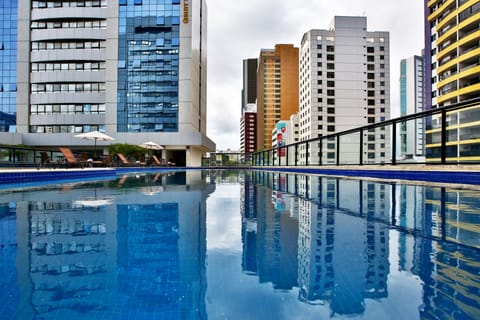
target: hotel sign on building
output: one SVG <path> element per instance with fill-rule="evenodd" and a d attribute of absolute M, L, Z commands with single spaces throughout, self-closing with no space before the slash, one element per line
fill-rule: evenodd
<path fill-rule="evenodd" d="M 183 7 L 183 21 L 184 23 L 188 23 L 189 21 L 189 0 L 184 0 Z"/>

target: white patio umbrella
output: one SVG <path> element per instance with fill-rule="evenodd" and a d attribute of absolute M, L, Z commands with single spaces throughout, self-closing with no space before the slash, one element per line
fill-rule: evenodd
<path fill-rule="evenodd" d="M 149 150 L 149 156 L 151 156 L 152 152 L 152 150 L 160 150 L 164 149 L 164 147 L 152 141 L 147 141 L 149 142 L 145 142 L 139 145 L 141 147 Z"/>
<path fill-rule="evenodd" d="M 164 149 L 164 147 L 152 141 L 147 141 L 149 142 L 145 142 L 139 145 L 140 147 L 152 150 L 159 150 Z"/>
<path fill-rule="evenodd" d="M 113 200 L 109 199 L 86 199 L 82 200 L 75 200 L 74 202 L 74 206 L 79 207 L 97 207 L 109 205 L 113 203 Z"/>
<path fill-rule="evenodd" d="M 95 153 L 96 155 L 96 150 L 97 140 L 102 141 L 108 141 L 115 140 L 114 138 L 103 133 L 99 131 L 90 131 L 92 132 L 88 132 L 76 135 L 73 137 L 80 138 L 90 140 L 94 140 L 94 145 Z"/>
<path fill-rule="evenodd" d="M 97 188 L 95 188 L 94 191 L 94 196 L 92 197 L 88 197 L 84 199 L 79 200 L 75 200 L 73 204 L 75 208 L 76 207 L 91 207 L 93 208 L 105 206 L 109 205 L 113 203 L 113 198 L 107 197 L 98 198 L 97 195 Z"/>

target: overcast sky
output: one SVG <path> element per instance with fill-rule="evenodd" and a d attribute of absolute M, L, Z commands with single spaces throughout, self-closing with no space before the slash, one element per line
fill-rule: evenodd
<path fill-rule="evenodd" d="M 304 33 L 312 29 L 328 29 L 332 20 L 335 15 L 354 16 L 367 16 L 367 31 L 390 31 L 391 108 L 399 105 L 399 64 L 401 59 L 420 53 L 424 46 L 423 9 L 423 0 L 404 0 L 400 2 L 391 0 L 235 0 L 207 0 L 208 10 L 208 62 L 207 135 L 217 144 L 217 150 L 238 150 L 240 145 L 239 130 L 241 111 L 242 65 L 243 59 L 258 57 L 262 48 L 274 48 L 275 44 L 290 43 L 298 47 Z"/>

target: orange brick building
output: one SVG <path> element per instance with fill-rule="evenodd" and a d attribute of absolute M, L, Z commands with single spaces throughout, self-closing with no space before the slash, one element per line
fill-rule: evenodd
<path fill-rule="evenodd" d="M 257 83 L 257 151 L 265 149 L 270 149 L 272 145 L 272 129 L 274 129 L 277 121 L 284 120 L 288 120 L 292 114 L 298 113 L 299 105 L 299 49 L 290 44 L 277 44 L 274 49 L 262 49 L 260 55 L 258 62 Z"/>

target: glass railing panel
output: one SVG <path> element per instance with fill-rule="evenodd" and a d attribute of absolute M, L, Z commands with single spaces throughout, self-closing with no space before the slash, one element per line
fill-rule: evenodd
<path fill-rule="evenodd" d="M 387 164 L 392 162 L 392 155 L 390 142 L 391 142 L 390 138 L 392 134 L 393 124 L 367 129 L 364 130 L 363 147 L 363 164 Z"/>
<path fill-rule="evenodd" d="M 322 164 L 320 154 L 321 156 L 321 140 L 319 139 L 315 140 L 308 143 L 309 145 L 309 165 L 317 166 Z"/>
<path fill-rule="evenodd" d="M 421 163 L 425 162 L 425 119 L 423 118 L 412 119 L 396 123 L 396 148 L 394 156 L 398 163 Z"/>
<path fill-rule="evenodd" d="M 321 140 L 321 148 L 322 164 L 325 165 L 336 165 L 337 142 L 337 141 L 336 137 L 326 137 Z"/>
<path fill-rule="evenodd" d="M 298 146 L 298 163 L 300 166 L 304 166 L 307 165 L 308 161 L 307 156 L 308 143 L 300 143 Z"/>
<path fill-rule="evenodd" d="M 425 123 L 426 127 L 425 136 L 425 154 L 427 163 L 441 163 L 441 146 L 442 140 L 441 135 L 442 117 L 440 113 L 436 114 L 425 116 Z"/>
<path fill-rule="evenodd" d="M 458 122 L 457 136 L 451 135 L 449 130 L 448 141 L 449 146 L 447 148 L 454 142 L 458 147 L 458 162 L 475 162 L 480 160 L 480 105 L 463 110 L 456 111 Z M 451 129 L 453 129 L 453 125 L 446 129 Z M 447 161 L 450 162 L 449 159 L 447 156 Z"/>
<path fill-rule="evenodd" d="M 286 151 L 287 158 L 288 160 L 287 165 L 290 166 L 294 166 L 296 165 L 295 161 L 296 157 L 296 146 L 294 145 L 289 145 L 291 146 L 287 146 Z"/>
<path fill-rule="evenodd" d="M 339 136 L 339 143 L 338 147 L 339 155 L 339 165 L 350 165 L 354 164 L 358 165 L 360 160 L 360 152 L 361 142 L 360 140 L 361 136 L 360 132 L 355 132 Z"/>

